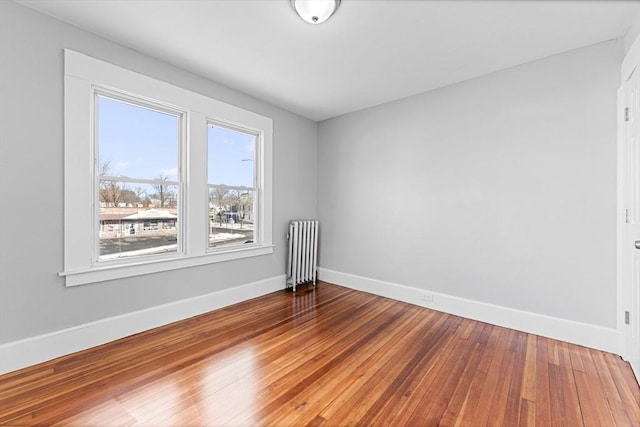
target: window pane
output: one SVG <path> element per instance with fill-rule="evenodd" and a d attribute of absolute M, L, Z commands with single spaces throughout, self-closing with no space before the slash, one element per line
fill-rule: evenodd
<path fill-rule="evenodd" d="M 178 224 L 179 209 L 177 204 L 178 196 L 178 190 L 176 185 L 157 184 L 155 185 L 101 180 L 99 184 L 100 199 L 99 218 L 99 260 L 108 260 L 124 257 L 150 255 L 168 252 L 177 252 Z"/>
<path fill-rule="evenodd" d="M 255 219 L 254 211 L 255 191 L 247 191 L 231 190 L 219 188 L 210 188 L 209 195 L 209 246 L 218 248 L 226 246 L 239 245 L 254 243 Z"/>
<path fill-rule="evenodd" d="M 251 134 L 215 125 L 209 123 L 208 130 L 208 183 L 212 185 L 221 185 L 255 187 L 254 178 L 255 148 L 256 136 Z"/>
<path fill-rule="evenodd" d="M 98 176 L 123 176 L 133 178 L 134 182 L 102 179 L 98 181 L 99 222 L 98 227 L 99 243 L 98 260 L 103 261 L 125 257 L 141 256 L 178 251 L 178 186 L 173 183 L 178 182 L 178 154 L 180 138 L 180 116 L 98 95 L 97 100 L 97 124 Z M 135 179 L 157 180 L 156 184 L 135 182 Z"/>
<path fill-rule="evenodd" d="M 97 103 L 97 129 L 99 168 L 98 175 L 105 176 L 124 176 L 133 178 L 160 179 L 166 178 L 171 181 L 177 181 L 178 161 L 178 147 L 180 132 L 180 117 L 178 116 L 123 102 L 99 95 Z"/>

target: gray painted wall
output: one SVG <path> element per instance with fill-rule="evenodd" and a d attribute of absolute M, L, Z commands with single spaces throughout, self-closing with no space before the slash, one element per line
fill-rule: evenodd
<path fill-rule="evenodd" d="M 558 55 L 434 91 L 325 121 L 319 124 L 318 154 L 319 158 L 318 214 L 322 225 L 320 263 L 324 268 L 518 309 L 608 327 L 616 328 L 616 91 L 619 85 L 620 44 L 613 41 Z"/>
<path fill-rule="evenodd" d="M 192 297 L 284 274 L 287 221 L 294 217 L 314 217 L 316 212 L 317 127 L 316 123 L 151 58 L 11 2 L 0 1 L 0 242 L 0 344 L 174 301 Z M 276 249 L 273 255 L 65 289 L 63 279 L 57 276 L 63 266 L 63 49 L 70 48 L 127 68 L 247 109 L 272 118 L 274 123 L 274 242 Z"/>
<path fill-rule="evenodd" d="M 636 6 L 636 12 L 631 22 L 632 22 L 630 27 L 627 33 L 624 38 L 624 46 L 625 52 L 629 51 L 633 43 L 640 33 L 640 1 Z"/>

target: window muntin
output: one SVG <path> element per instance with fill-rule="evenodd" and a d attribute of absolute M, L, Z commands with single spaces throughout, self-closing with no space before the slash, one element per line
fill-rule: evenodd
<path fill-rule="evenodd" d="M 180 194 L 179 161 L 180 157 L 182 113 L 167 111 L 160 106 L 152 105 L 145 101 L 119 97 L 96 91 L 95 126 L 97 196 L 98 248 L 97 262 L 110 261 L 125 258 L 182 252 L 179 242 L 182 238 L 178 224 L 181 216 L 179 204 Z"/>
<path fill-rule="evenodd" d="M 240 245 L 261 244 L 256 228 L 259 223 L 258 212 L 256 208 L 259 183 L 256 171 L 256 160 L 257 146 L 260 141 L 258 133 L 216 122 L 209 122 L 207 133 L 207 180 L 209 195 L 209 223 L 208 234 L 209 248 L 216 250 Z"/>

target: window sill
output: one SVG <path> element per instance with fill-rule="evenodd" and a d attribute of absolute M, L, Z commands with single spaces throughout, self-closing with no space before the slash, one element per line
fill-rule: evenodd
<path fill-rule="evenodd" d="M 196 256 L 182 256 L 166 259 L 159 259 L 123 264 L 102 265 L 85 270 L 60 272 L 58 276 L 65 277 L 66 286 L 68 287 L 124 278 L 191 267 L 270 254 L 274 251 L 274 245 L 265 245 L 248 248 L 242 248 Z"/>

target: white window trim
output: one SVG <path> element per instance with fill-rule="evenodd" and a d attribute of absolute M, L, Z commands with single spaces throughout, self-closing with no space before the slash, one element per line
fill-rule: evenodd
<path fill-rule="evenodd" d="M 59 274 L 65 278 L 66 286 L 72 286 L 239 259 L 273 253 L 272 232 L 272 142 L 273 123 L 269 118 L 141 74 L 136 73 L 65 48 L 65 120 L 64 271 Z M 125 259 L 118 262 L 95 262 L 95 237 L 91 237 L 97 229 L 95 222 L 95 183 L 93 131 L 94 92 L 96 88 L 106 89 L 187 112 L 185 133 L 187 138 L 182 165 L 185 171 L 182 179 L 187 183 L 183 200 L 183 216 L 180 220 L 184 240 L 183 253 Z M 207 124 L 210 120 L 250 130 L 258 135 L 261 141 L 258 145 L 256 155 L 262 161 L 257 169 L 259 186 L 257 192 L 259 203 L 257 231 L 260 243 L 241 247 L 231 247 L 225 250 L 209 251 L 207 230 L 209 218 L 207 172 Z"/>
<path fill-rule="evenodd" d="M 175 185 L 179 190 L 178 196 L 179 218 L 184 216 L 185 211 L 182 207 L 186 200 L 184 193 L 185 188 L 184 184 L 186 167 L 187 130 L 187 123 L 188 111 L 181 109 L 170 108 L 166 103 L 152 102 L 135 97 L 131 97 L 130 94 L 109 90 L 92 83 L 92 96 L 94 100 L 92 106 L 91 117 L 93 118 L 91 131 L 94 139 L 97 139 L 95 124 L 96 117 L 95 112 L 97 97 L 102 96 L 115 100 L 150 109 L 179 117 L 179 144 L 177 151 L 178 181 L 165 181 L 166 185 Z M 99 224 L 99 190 L 98 180 L 107 179 L 122 182 L 130 182 L 154 184 L 160 182 L 152 179 L 134 179 L 126 177 L 100 176 L 95 173 L 98 166 L 98 157 L 94 151 L 92 176 L 95 176 L 94 193 L 93 224 Z M 92 244 L 93 250 L 92 269 L 100 268 L 109 264 L 120 265 L 132 264 L 136 261 L 133 257 L 109 260 L 99 260 L 98 238 L 94 232 L 92 236 Z M 184 221 L 178 220 L 179 234 L 183 237 L 178 239 L 176 252 L 165 254 L 157 254 L 143 257 L 147 261 L 162 260 L 184 254 L 184 237 L 187 230 L 184 226 Z M 92 138 L 91 142 L 94 150 L 97 146 L 96 142 Z"/>
<path fill-rule="evenodd" d="M 221 126 L 236 131 L 255 135 L 256 141 L 254 148 L 253 160 L 254 164 L 254 186 L 252 187 L 217 184 L 211 184 L 207 182 L 207 195 L 209 196 L 211 188 L 221 188 L 243 190 L 249 190 L 254 192 L 254 208 L 255 210 L 257 205 L 257 212 L 254 210 L 254 212 L 259 219 L 263 213 L 260 211 L 261 203 L 260 187 L 258 184 L 262 176 L 262 161 L 261 163 L 262 153 L 260 150 L 261 144 L 258 142 L 262 136 L 254 130 L 243 127 L 239 127 L 224 123 L 209 119 L 208 125 Z M 225 246 L 219 247 L 208 245 L 208 253 L 222 252 L 231 248 Z M 254 236 L 260 236 L 262 222 L 260 221 L 254 225 Z M 207 142 L 207 154 L 206 158 L 208 159 L 208 153 L 209 145 Z M 209 215 L 209 210 L 206 214 Z"/>

